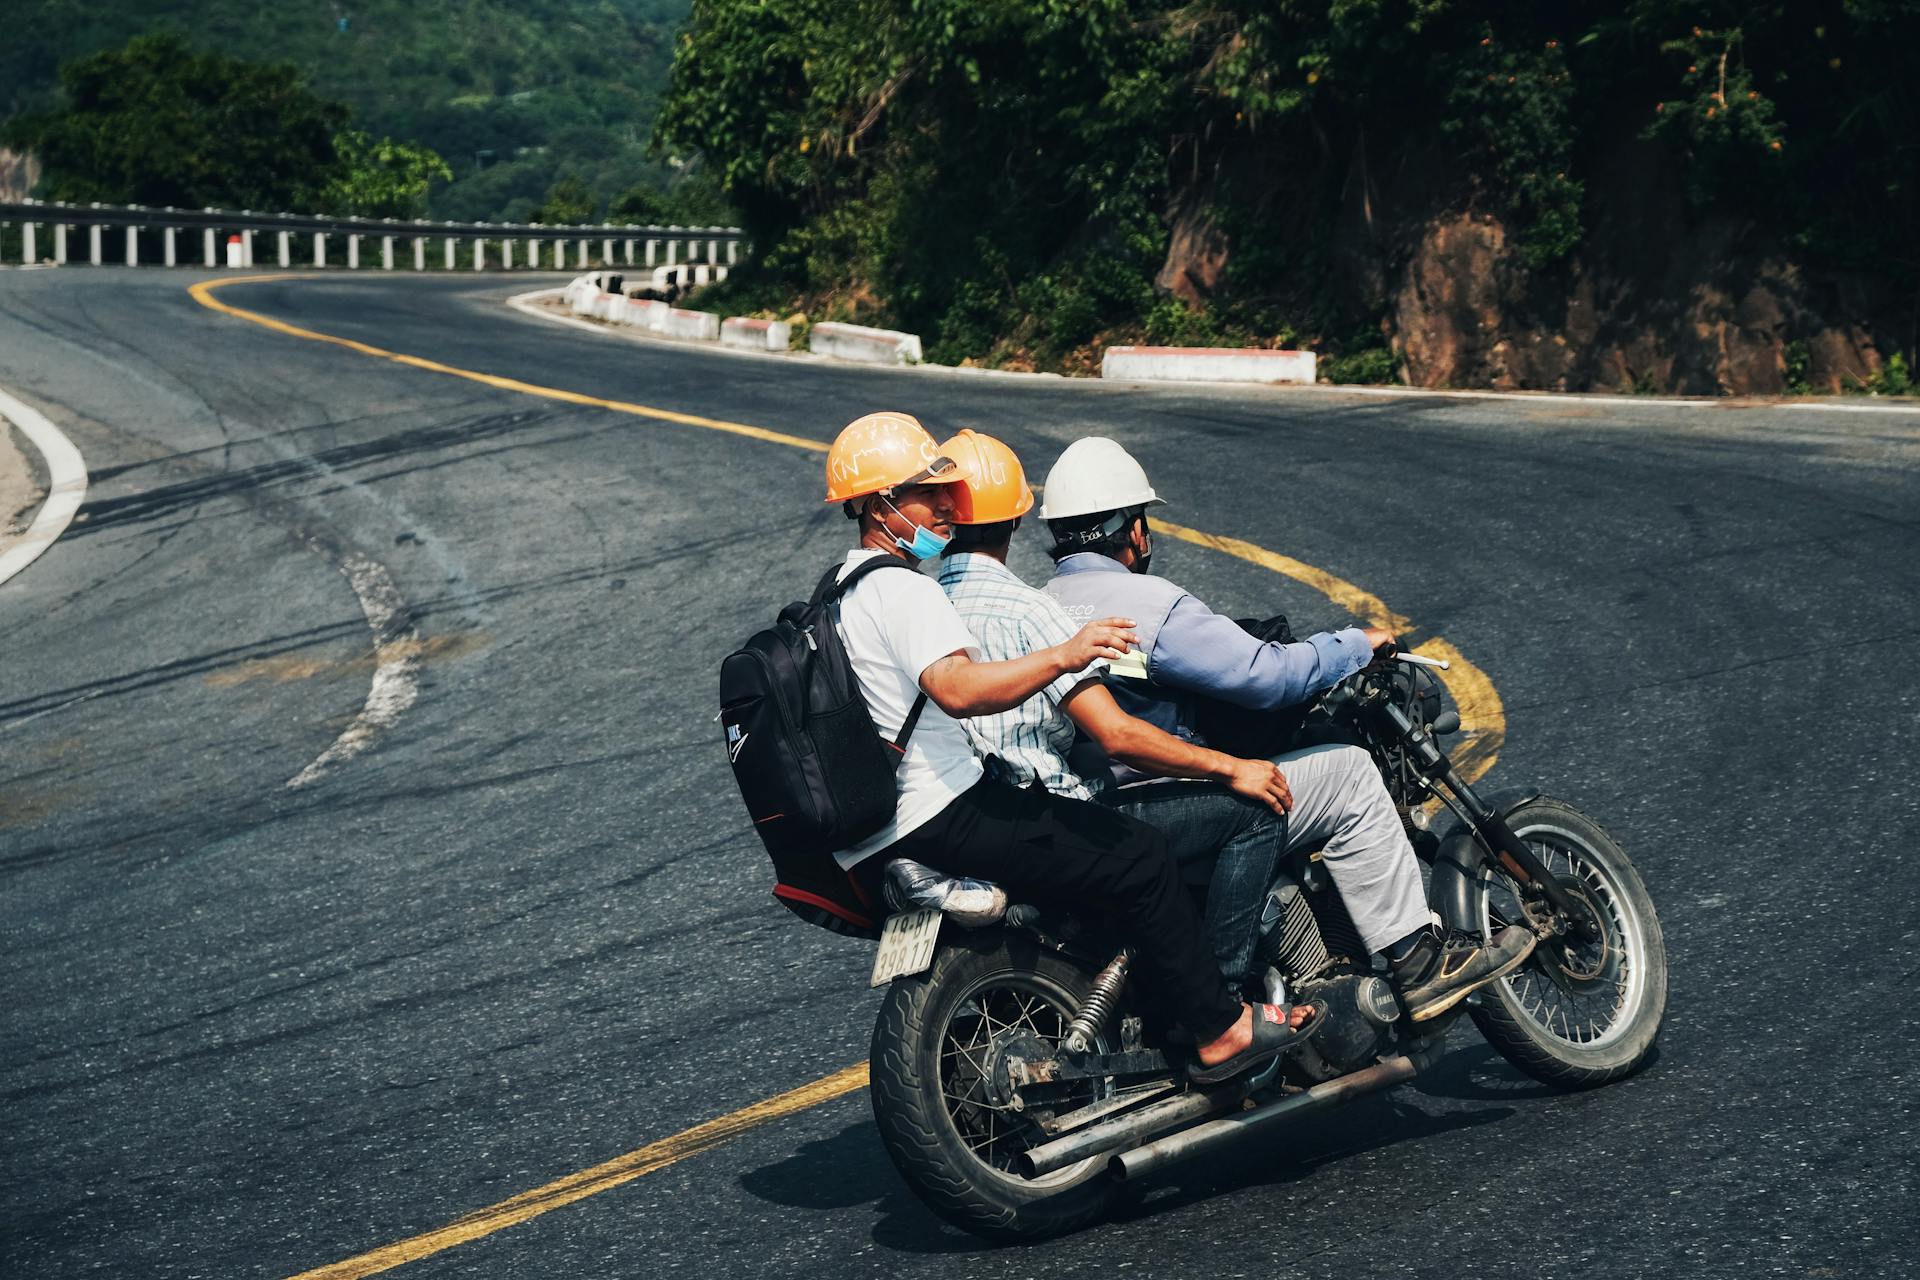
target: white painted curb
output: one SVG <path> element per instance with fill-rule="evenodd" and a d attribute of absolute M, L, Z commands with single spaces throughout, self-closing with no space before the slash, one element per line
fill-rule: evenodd
<path fill-rule="evenodd" d="M 1239 382 L 1314 385 L 1316 378 L 1316 355 L 1309 351 L 1222 348 L 1121 346 L 1107 348 L 1103 356 L 1101 378 L 1140 381 Z"/>
<path fill-rule="evenodd" d="M 1430 389 L 1405 386 L 1321 383 L 1284 394 L 1335 397 L 1361 396 L 1405 400 L 1429 399 L 1486 400 L 1593 406 L 1614 405 L 1644 408 L 1710 409 L 1734 412 L 1777 410 L 1883 415 L 1920 416 L 1920 404 L 1867 404 L 1837 403 L 1804 397 L 1773 400 L 1623 396 L 1605 393 L 1506 392 L 1483 390 Z M 914 367 L 924 374 L 973 380 L 1009 379 L 1066 382 L 1091 393 L 1129 394 L 1129 388 L 1120 382 L 1102 383 L 1100 379 L 1066 377 L 1056 373 L 921 364 Z M 605 328 L 535 307 L 535 299 L 566 297 L 563 289 L 544 288 L 508 297 L 506 306 L 545 323 L 570 326 L 605 334 Z M 664 309 L 667 304 L 630 299 L 628 326 L 654 332 L 637 318 L 633 308 L 648 305 Z M 813 352 L 787 352 L 781 359 L 804 362 L 824 358 Z M 716 346 L 730 357 L 757 356 L 765 352 Z"/>
<path fill-rule="evenodd" d="M 712 341 L 719 337 L 721 318 L 716 314 L 668 307 L 660 324 L 659 332 L 671 337 Z"/>
<path fill-rule="evenodd" d="M 84 500 L 88 479 L 83 457 L 69 439 L 42 414 L 0 390 L 0 415 L 12 421 L 43 455 L 49 471 L 49 493 L 24 537 L 0 558 L 0 584 L 7 581 L 39 557 L 63 533 Z"/>
<path fill-rule="evenodd" d="M 720 340 L 724 345 L 750 350 L 782 352 L 788 350 L 791 339 L 791 327 L 788 322 L 742 317 L 728 317 L 721 323 Z"/>
<path fill-rule="evenodd" d="M 813 326 L 809 335 L 809 350 L 815 353 L 844 359 L 886 364 L 920 364 L 923 358 L 919 335 L 835 322 L 824 322 Z"/>

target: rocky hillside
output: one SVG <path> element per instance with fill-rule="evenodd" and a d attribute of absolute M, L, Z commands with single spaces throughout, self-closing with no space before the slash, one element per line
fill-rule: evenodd
<path fill-rule="evenodd" d="M 1306 0 L 1281 6 L 1226 0 L 1013 0 L 985 5 L 969 0 L 695 0 L 659 126 L 673 146 L 703 152 L 755 232 L 760 268 L 727 281 L 728 304 L 872 320 L 921 332 L 934 360 L 1085 371 L 1111 342 L 1312 346 L 1334 378 L 1440 385 L 1710 393 L 1906 389 L 1920 344 L 1920 150 L 1911 141 L 1920 88 L 1912 69 L 1920 0 L 1818 0 L 1784 7 L 1677 5 L 1664 0 L 1498 7 L 1447 0 Z"/>

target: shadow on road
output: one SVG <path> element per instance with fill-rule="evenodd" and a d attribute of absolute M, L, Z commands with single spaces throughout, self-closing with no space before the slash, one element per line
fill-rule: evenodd
<path fill-rule="evenodd" d="M 1278 1132 L 1263 1146 L 1257 1141 L 1152 1179 L 1139 1195 L 1124 1198 L 1112 1221 L 1149 1223 L 1163 1214 L 1222 1195 L 1257 1187 L 1281 1188 L 1310 1179 L 1320 1170 L 1364 1153 L 1502 1122 L 1516 1114 L 1516 1106 L 1484 1104 L 1539 1102 L 1561 1095 L 1521 1076 L 1480 1043 L 1452 1053 L 1432 1072 L 1399 1091 L 1356 1102 L 1333 1113 L 1309 1118 Z M 805 1144 L 783 1160 L 741 1175 L 738 1185 L 756 1198 L 788 1208 L 831 1213 L 873 1204 L 877 1219 L 871 1237 L 879 1247 L 910 1254 L 959 1254 L 996 1248 L 945 1224 L 916 1200 L 887 1160 L 873 1125 L 863 1118 L 835 1135 Z M 1418 1104 L 1418 1097 L 1483 1104 L 1431 1112 Z"/>
<path fill-rule="evenodd" d="M 873 1239 L 880 1247 L 907 1253 L 964 1253 L 991 1249 L 988 1244 L 945 1225 L 915 1199 L 887 1160 L 872 1121 L 862 1119 L 833 1136 L 805 1144 L 785 1159 L 741 1175 L 738 1185 L 757 1198 L 789 1208 L 819 1211 L 847 1210 L 871 1203 L 880 1219 L 873 1228 Z"/>

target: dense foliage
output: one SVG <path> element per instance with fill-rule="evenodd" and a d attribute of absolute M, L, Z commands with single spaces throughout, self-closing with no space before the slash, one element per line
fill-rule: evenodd
<path fill-rule="evenodd" d="M 361 131 L 347 131 L 334 137 L 338 174 L 323 197 L 323 206 L 329 210 L 367 217 L 415 219 L 425 217 L 431 183 L 451 180 L 451 169 L 437 153 L 417 144 L 398 142 L 390 138 L 375 139 Z"/>
<path fill-rule="evenodd" d="M 1372 262 L 1391 261 L 1394 216 L 1483 208 L 1507 222 L 1524 263 L 1543 276 L 1567 269 L 1591 237 L 1595 182 L 1603 171 L 1686 192 L 1693 216 L 1734 218 L 1810 262 L 1863 267 L 1920 283 L 1912 230 L 1920 224 L 1920 89 L 1914 76 L 1920 0 L 1813 0 L 1803 4 L 1657 0 L 1544 4 L 1385 0 L 694 0 L 655 135 L 665 152 L 704 156 L 760 243 L 762 270 L 728 283 L 734 305 L 799 304 L 903 324 L 931 336 L 933 355 L 1071 365 L 1096 334 L 1117 332 L 1164 341 L 1311 339 L 1379 374 L 1376 289 L 1343 278 L 1342 237 L 1377 237 Z M 1233 247 L 1230 267 L 1205 308 L 1194 308 L 1152 287 L 1182 209 L 1203 203 Z"/>
<path fill-rule="evenodd" d="M 158 31 L 179 34 L 197 48 L 260 63 L 293 65 L 318 98 L 347 105 L 358 130 L 410 141 L 445 158 L 453 179 L 433 185 L 431 215 L 451 219 L 526 220 L 558 178 L 572 172 L 594 193 L 597 205 L 637 184 L 661 190 L 680 180 L 680 172 L 647 155 L 646 140 L 671 55 L 672 31 L 686 13 L 687 0 L 361 0 L 351 5 L 262 5 L 249 0 L 8 0 L 6 38 L 0 41 L 0 118 L 56 109 L 59 65 Z"/>
<path fill-rule="evenodd" d="M 14 118 L 0 138 L 39 152 L 46 167 L 48 194 L 69 201 L 129 201 L 157 206 L 229 206 L 264 210 L 317 207 L 338 165 L 333 137 L 347 119 L 346 110 L 311 93 L 289 66 L 251 65 L 215 54 L 197 53 L 175 37 L 139 37 L 124 48 L 70 62 L 62 71 L 63 109 Z"/>

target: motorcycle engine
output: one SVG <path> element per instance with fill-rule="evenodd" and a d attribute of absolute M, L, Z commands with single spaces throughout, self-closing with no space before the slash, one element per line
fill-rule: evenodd
<path fill-rule="evenodd" d="M 1284 875 L 1272 888 L 1262 913 L 1259 958 L 1266 966 L 1269 999 L 1309 1001 L 1322 1005 L 1323 1028 L 1310 1042 L 1289 1054 L 1285 1072 L 1297 1082 L 1312 1084 L 1331 1079 L 1372 1064 L 1389 1039 L 1400 1009 L 1388 982 L 1370 968 L 1370 959 L 1350 918 L 1323 869 L 1310 862 L 1304 884 Z"/>

